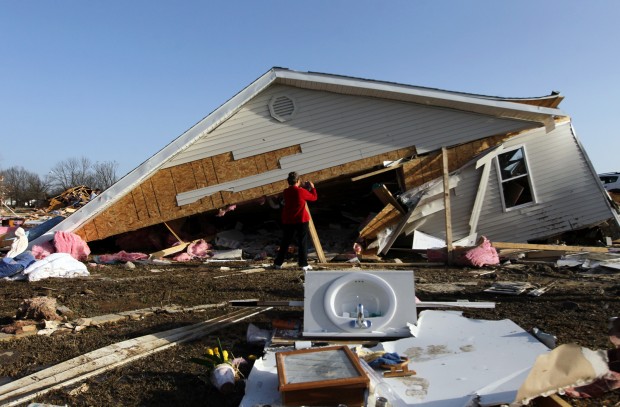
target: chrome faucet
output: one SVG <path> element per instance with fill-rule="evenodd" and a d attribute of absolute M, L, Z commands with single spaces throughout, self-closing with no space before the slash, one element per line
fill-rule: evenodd
<path fill-rule="evenodd" d="M 351 321 L 351 326 L 361 329 L 370 327 L 371 325 L 371 321 L 367 320 L 365 320 L 364 315 L 364 308 L 362 304 L 360 303 L 357 307 L 356 319 L 353 321 Z"/>

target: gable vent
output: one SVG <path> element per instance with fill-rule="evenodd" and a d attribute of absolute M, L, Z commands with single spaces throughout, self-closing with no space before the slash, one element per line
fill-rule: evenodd
<path fill-rule="evenodd" d="M 296 111 L 296 105 L 294 99 L 286 95 L 277 95 L 272 97 L 269 103 L 269 110 L 272 117 L 281 122 L 284 122 L 292 119 Z"/>

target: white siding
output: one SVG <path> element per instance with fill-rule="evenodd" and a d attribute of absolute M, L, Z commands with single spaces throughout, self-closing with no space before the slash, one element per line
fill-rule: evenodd
<path fill-rule="evenodd" d="M 470 234 L 470 224 L 471 210 L 473 206 L 478 189 L 482 168 L 476 170 L 474 165 L 472 165 L 459 171 L 460 181 L 458 185 L 452 189 L 450 199 L 452 234 L 453 240 L 458 240 L 467 236 Z M 445 229 L 445 215 L 443 210 L 426 217 L 416 229 L 420 231 L 445 240 L 446 236 Z M 407 232 L 410 233 L 414 231 L 412 230 Z"/>
<path fill-rule="evenodd" d="M 598 184 L 598 180 L 589 169 L 586 158 L 573 135 L 569 122 L 557 126 L 555 130 L 546 135 L 536 130 L 505 143 L 505 149 L 525 144 L 530 173 L 537 200 L 535 205 L 504 213 L 501 208 L 498 178 L 494 167 L 489 180 L 489 187 L 480 219 L 479 231 L 484 231 L 498 241 L 524 242 L 529 239 L 549 237 L 569 230 L 582 228 L 613 217 Z"/>
<path fill-rule="evenodd" d="M 371 150 L 373 155 L 414 144 L 420 153 L 434 150 L 444 145 L 452 145 L 494 134 L 534 127 L 534 124 L 520 121 L 499 119 L 474 114 L 377 99 L 358 97 L 279 86 L 274 86 L 252 100 L 231 118 L 209 134 L 204 136 L 167 163 L 167 167 L 226 152 L 232 151 L 236 159 L 260 154 L 296 144 L 304 144 L 304 153 L 322 155 L 327 151 L 337 158 L 340 152 L 352 149 L 360 151 Z M 295 98 L 298 110 L 294 119 L 283 123 L 278 122 L 269 115 L 268 102 L 273 95 L 280 93 L 290 95 Z M 384 151 L 376 151 L 377 146 Z"/>
<path fill-rule="evenodd" d="M 598 180 L 589 169 L 586 158 L 572 133 L 569 122 L 557 126 L 555 130 L 547 134 L 542 130 L 537 129 L 509 140 L 504 145 L 506 150 L 523 145 L 526 150 L 528 165 L 537 200 L 536 204 L 519 209 L 504 212 L 501 202 L 501 192 L 495 166 L 493 162 L 478 226 L 478 234 L 486 236 L 493 241 L 524 242 L 528 240 L 545 238 L 564 232 L 589 226 L 614 217 L 598 184 Z M 461 194 L 452 195 L 451 199 L 453 216 L 454 240 L 467 235 L 468 231 L 463 229 L 463 222 L 474 204 L 470 193 L 466 192 L 461 199 Z M 442 212 L 425 220 L 419 230 L 432 235 L 445 238 L 445 229 Z M 478 181 L 482 167 L 474 172 L 468 170 L 462 171 L 462 180 L 457 189 L 464 189 L 471 183 L 471 193 L 475 193 L 477 187 L 467 179 Z"/>
<path fill-rule="evenodd" d="M 301 144 L 302 154 L 281 158 L 281 170 L 179 195 L 179 204 L 187 203 L 194 199 L 225 189 L 237 191 L 257 186 L 283 178 L 283 174 L 293 169 L 303 174 L 414 145 L 422 153 L 488 136 L 535 127 L 535 123 L 489 117 L 470 113 L 387 100 L 345 95 L 274 85 L 258 95 L 246 104 L 233 116 L 209 134 L 204 135 L 190 146 L 173 157 L 164 167 L 168 167 L 231 151 L 235 159 L 239 159 L 294 145 Z M 285 94 L 294 98 L 298 109 L 293 120 L 281 123 L 270 116 L 267 102 L 276 94 Z"/>

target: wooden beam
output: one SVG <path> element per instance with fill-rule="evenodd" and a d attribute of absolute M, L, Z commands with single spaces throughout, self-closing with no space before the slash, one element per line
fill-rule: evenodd
<path fill-rule="evenodd" d="M 165 221 L 164 224 L 166 227 L 173 235 L 177 240 L 180 243 L 185 243 L 173 230 Z"/>
<path fill-rule="evenodd" d="M 156 259 L 164 257 L 173 254 L 175 254 L 184 250 L 188 247 L 190 243 L 181 243 L 181 244 L 149 254 L 149 259 Z"/>
<path fill-rule="evenodd" d="M 309 223 L 309 229 L 310 233 L 315 249 L 319 262 L 326 263 L 327 261 L 320 242 L 310 211 L 307 202 L 306 205 L 306 209 L 310 218 Z"/>
<path fill-rule="evenodd" d="M 445 219 L 446 233 L 447 261 L 448 265 L 452 264 L 453 250 L 452 234 L 451 213 L 450 198 L 449 175 L 447 148 L 442 146 L 442 155 L 443 177 L 444 197 Z"/>
<path fill-rule="evenodd" d="M 334 267 L 370 267 L 374 268 L 383 267 L 437 267 L 444 266 L 444 263 L 434 262 L 423 262 L 401 263 L 384 263 L 380 262 L 366 263 L 335 262 L 334 262 L 328 263 L 319 263 L 316 265 L 327 268 Z"/>
<path fill-rule="evenodd" d="M 186 342 L 197 339 L 222 328 L 238 322 L 272 308 L 260 308 L 256 309 L 242 309 L 223 316 L 192 325 L 131 339 L 104 347 L 6 384 L 0 387 L 0 404 L 4 406 L 11 406 L 18 405 L 53 390 L 73 384 L 138 359 L 169 348 L 179 343 Z"/>
<path fill-rule="evenodd" d="M 388 167 L 383 168 L 375 171 L 364 174 L 351 178 L 351 181 L 354 182 L 370 177 L 376 175 L 389 171 L 394 170 L 400 168 L 404 165 L 404 162 L 401 162 L 401 163 Z"/>
<path fill-rule="evenodd" d="M 605 247 L 570 246 L 542 244 L 511 243 L 506 242 L 492 242 L 492 246 L 498 249 L 511 249 L 534 250 L 548 250 L 570 252 L 588 252 L 607 253 L 609 250 Z"/>
<path fill-rule="evenodd" d="M 416 308 L 450 308 L 454 307 L 459 308 L 468 308 L 491 309 L 496 307 L 494 302 L 475 302 L 463 301 L 449 302 L 427 301 L 421 301 L 416 303 Z"/>
<path fill-rule="evenodd" d="M 405 214 L 408 212 L 406 210 L 401 204 L 392 194 L 387 188 L 384 184 L 382 184 L 372 189 L 373 192 L 379 199 L 384 205 L 390 204 L 396 208 L 397 210 L 403 214 Z"/>
<path fill-rule="evenodd" d="M 186 249 L 190 244 L 199 242 L 201 240 L 209 241 L 215 238 L 215 235 L 210 235 L 201 239 L 197 239 L 190 242 L 182 242 L 182 243 L 162 250 L 149 254 L 149 259 L 156 259 L 171 255 L 182 251 Z"/>
<path fill-rule="evenodd" d="M 359 238 L 370 239 L 376 239 L 378 233 L 390 226 L 399 222 L 401 216 L 397 209 L 390 204 L 387 204 L 376 216 L 369 221 L 359 233 Z"/>

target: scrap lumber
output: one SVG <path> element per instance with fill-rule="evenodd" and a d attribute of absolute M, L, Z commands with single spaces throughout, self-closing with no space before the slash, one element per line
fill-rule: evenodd
<path fill-rule="evenodd" d="M 451 213 L 450 195 L 449 178 L 448 155 L 448 151 L 446 147 L 442 147 L 442 158 L 443 178 L 444 198 L 446 237 L 447 261 L 448 266 L 452 264 L 454 255 L 453 250 L 452 232 Z"/>
<path fill-rule="evenodd" d="M 606 253 L 610 250 L 605 247 L 570 246 L 559 245 L 539 244 L 513 243 L 505 242 L 492 242 L 492 246 L 498 249 L 510 249 L 533 250 L 546 250 L 570 252 L 593 252 Z"/>
<path fill-rule="evenodd" d="M 299 307 L 304 307 L 304 301 L 302 300 L 293 301 L 279 300 L 272 300 L 246 299 L 241 300 L 233 300 L 229 301 L 229 305 L 234 306 L 254 307 L 259 306 L 265 306 L 280 307 L 284 306 Z"/>
<path fill-rule="evenodd" d="M 401 362 L 393 365 L 381 365 L 381 368 L 390 370 L 383 373 L 383 376 L 387 378 L 394 377 L 402 377 L 414 375 L 417 373 L 413 370 L 409 370 L 408 363 L 410 362 L 409 358 L 405 357 L 401 357 Z"/>
<path fill-rule="evenodd" d="M 426 266 L 437 267 L 446 265 L 442 262 L 423 262 L 401 263 L 392 262 L 388 263 L 362 263 L 340 262 L 329 263 L 325 262 L 326 263 L 317 263 L 317 266 L 326 267 L 326 268 L 333 267 L 342 267 L 346 266 L 351 267 L 369 267 L 373 268 L 382 267 L 424 267 Z"/>
<path fill-rule="evenodd" d="M 265 271 L 265 268 L 251 268 L 253 269 L 249 269 L 238 271 L 238 272 L 221 275 L 213 277 L 213 279 L 227 278 L 228 277 L 243 275 L 251 274 Z"/>
<path fill-rule="evenodd" d="M 360 237 L 366 239 L 374 239 L 377 237 L 378 233 L 390 226 L 396 224 L 401 219 L 401 215 L 397 209 L 393 205 L 388 203 L 373 219 L 368 222 L 360 232 Z"/>
<path fill-rule="evenodd" d="M 314 245 L 317 256 L 320 262 L 324 263 L 327 262 L 326 258 L 321 245 L 311 214 L 307 202 L 306 205 L 306 209 L 310 219 L 309 222 L 309 229 L 312 241 Z"/>
<path fill-rule="evenodd" d="M 174 231 L 165 221 L 164 224 L 166 227 L 177 240 L 178 242 L 182 244 L 185 243 Z"/>
<path fill-rule="evenodd" d="M 384 205 L 390 204 L 403 214 L 407 214 L 407 210 L 403 206 L 392 194 L 383 183 L 379 185 L 374 187 L 372 191 L 379 199 Z"/>
<path fill-rule="evenodd" d="M 453 308 L 451 307 L 463 308 L 490 309 L 495 308 L 495 302 L 477 302 L 461 301 L 451 302 L 429 301 L 420 301 L 416 303 L 416 308 Z"/>
<path fill-rule="evenodd" d="M 180 252 L 184 250 L 190 245 L 199 242 L 200 240 L 211 241 L 215 236 L 209 236 L 204 238 L 194 240 L 190 242 L 183 242 L 177 245 L 149 254 L 149 259 L 157 259 L 171 255 Z"/>
<path fill-rule="evenodd" d="M 117 343 L 85 354 L 9 383 L 0 387 L 0 404 L 4 406 L 11 406 L 18 405 L 53 390 L 73 384 L 157 352 L 167 349 L 177 344 L 197 339 L 222 328 L 233 324 L 270 309 L 265 308 L 242 309 L 236 310 L 228 314 L 192 325 L 173 329 L 155 334 L 151 334 Z"/>
<path fill-rule="evenodd" d="M 384 168 L 383 168 L 351 178 L 351 181 L 354 182 L 373 176 L 389 171 L 401 168 L 404 164 L 404 162 L 402 161 L 398 163 Z"/>
<path fill-rule="evenodd" d="M 181 243 L 181 244 L 165 249 L 149 254 L 149 259 L 156 259 L 164 257 L 170 255 L 175 254 L 184 250 L 191 244 L 189 243 Z"/>

